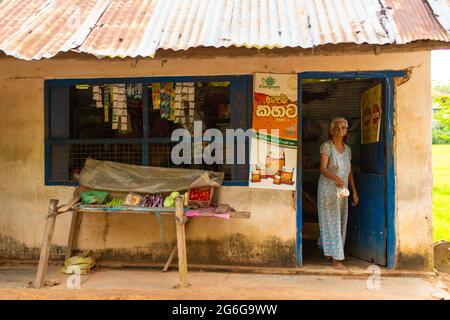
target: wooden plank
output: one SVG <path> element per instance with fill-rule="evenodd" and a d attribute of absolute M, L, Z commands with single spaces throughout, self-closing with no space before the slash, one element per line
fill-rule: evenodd
<path fill-rule="evenodd" d="M 235 211 L 230 213 L 230 218 L 250 218 L 250 212 L 240 211 Z"/>
<path fill-rule="evenodd" d="M 172 250 L 166 263 L 163 268 L 162 272 L 167 272 L 168 269 L 177 251 L 177 246 L 174 246 L 173 250 Z"/>
<path fill-rule="evenodd" d="M 128 213 L 145 214 L 157 214 L 159 213 L 163 215 L 175 215 L 175 208 L 163 208 L 165 207 L 159 208 L 136 207 L 128 206 L 115 206 L 113 207 L 105 205 L 92 204 L 90 205 L 80 205 L 78 208 L 78 212 L 81 213 L 122 213 L 130 214 Z"/>
<path fill-rule="evenodd" d="M 78 232 L 78 227 L 79 229 L 78 222 L 79 214 L 77 210 L 73 210 L 68 239 L 67 247 L 66 252 L 66 256 L 65 260 L 69 259 L 72 255 L 73 248 L 77 238 Z"/>
<path fill-rule="evenodd" d="M 46 218 L 46 223 L 43 240 L 41 246 L 40 257 L 34 285 L 36 289 L 41 288 L 44 283 L 46 271 L 47 269 L 50 252 L 51 245 L 54 229 L 56 218 L 56 213 L 57 207 L 59 200 L 55 199 L 51 199 L 49 207 L 49 213 L 55 213 Z"/>
<path fill-rule="evenodd" d="M 118 210 L 127 211 L 125 210 L 134 211 L 159 212 L 175 212 L 175 208 L 157 207 L 149 207 L 133 206 L 121 205 L 115 206 L 111 206 L 103 204 L 81 204 L 78 209 L 101 209 L 107 211 L 114 211 Z"/>
<path fill-rule="evenodd" d="M 151 215 L 155 215 L 159 212 L 138 211 L 126 210 L 113 210 L 111 211 L 99 209 L 78 209 L 79 214 L 103 214 L 108 213 L 115 214 L 113 213 L 122 214 L 138 214 Z M 173 215 L 176 213 L 172 212 L 161 212 L 160 214 L 165 216 L 168 215 Z"/>
<path fill-rule="evenodd" d="M 71 210 L 73 206 L 79 202 L 81 198 L 80 196 L 75 196 L 74 198 L 70 200 L 67 204 L 63 205 L 62 206 L 58 208 L 58 213 L 63 213 Z"/>
<path fill-rule="evenodd" d="M 180 282 L 179 283 L 179 288 L 185 288 L 189 286 L 187 278 L 188 274 L 187 265 L 187 254 L 186 245 L 185 228 L 184 219 L 187 219 L 184 215 L 183 204 L 183 198 L 178 196 L 175 201 L 176 217 L 175 221 L 176 225 L 177 239 L 178 255 L 179 277 Z"/>

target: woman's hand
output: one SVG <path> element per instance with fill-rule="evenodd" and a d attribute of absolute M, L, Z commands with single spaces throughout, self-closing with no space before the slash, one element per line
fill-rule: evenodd
<path fill-rule="evenodd" d="M 345 187 L 345 183 L 344 182 L 341 178 L 337 177 L 336 176 L 336 181 L 335 179 L 338 188 L 342 188 Z"/>
<path fill-rule="evenodd" d="M 357 192 L 353 192 L 353 199 L 352 206 L 357 206 L 359 202 L 359 198 Z"/>

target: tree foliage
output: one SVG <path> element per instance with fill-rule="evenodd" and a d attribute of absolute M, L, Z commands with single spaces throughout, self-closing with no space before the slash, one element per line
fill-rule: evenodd
<path fill-rule="evenodd" d="M 433 100 L 434 112 L 433 116 L 435 121 L 435 125 L 433 128 L 433 144 L 450 144 L 450 82 L 446 85 L 442 85 L 442 84 L 434 86 L 434 91 L 442 93 L 444 94 L 437 94 L 433 95 Z"/>
<path fill-rule="evenodd" d="M 437 84 L 434 86 L 434 90 L 436 91 L 450 94 L 450 81 L 446 84 Z"/>

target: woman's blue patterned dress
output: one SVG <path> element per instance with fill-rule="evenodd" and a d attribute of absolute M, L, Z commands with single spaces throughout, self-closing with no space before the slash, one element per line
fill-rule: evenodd
<path fill-rule="evenodd" d="M 329 256 L 336 260 L 344 260 L 344 247 L 346 234 L 348 211 L 348 197 L 340 198 L 336 195 L 338 189 L 335 181 L 327 178 L 321 174 L 319 179 L 318 188 L 318 211 L 320 230 L 320 235 L 318 243 L 319 247 L 323 248 L 324 255 Z M 351 168 L 351 149 L 346 144 L 343 153 L 338 152 L 332 141 L 328 140 L 320 146 L 320 154 L 324 153 L 328 155 L 328 162 L 327 169 L 332 173 L 340 177 L 348 189 L 348 179 Z"/>

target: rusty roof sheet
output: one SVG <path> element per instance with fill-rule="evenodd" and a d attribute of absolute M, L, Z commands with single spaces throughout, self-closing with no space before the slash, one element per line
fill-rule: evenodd
<path fill-rule="evenodd" d="M 0 4 L 0 50 L 13 57 L 28 60 L 54 57 L 57 53 L 71 50 L 91 54 L 100 57 L 153 57 L 158 49 L 185 50 L 196 47 L 217 47 L 278 48 L 311 48 L 326 44 L 354 43 L 359 44 L 404 44 L 419 40 L 426 40 L 450 42 L 449 18 L 450 0 L 356 0 L 133 0 L 36 0 L 31 2 L 20 0 L 2 0 Z"/>
<path fill-rule="evenodd" d="M 450 0 L 428 0 L 428 4 L 423 1 L 416 0 L 412 1 L 408 0 L 385 0 L 387 5 L 392 7 L 392 15 L 398 31 L 396 36 L 397 42 L 402 44 L 414 41 L 421 40 L 449 41 L 450 30 L 448 27 L 450 20 L 448 20 L 450 12 Z M 442 15 L 442 18 L 437 19 L 436 15 Z M 444 15 L 446 12 L 447 18 Z"/>
<path fill-rule="evenodd" d="M 5 0 L 0 3 L 0 49 L 9 55 L 26 60 L 54 57 L 58 52 L 65 52 L 81 45 L 102 14 L 112 0 L 45 0 L 25 1 L 15 0 L 11 1 Z"/>
<path fill-rule="evenodd" d="M 448 32 L 450 32 L 450 0 L 428 0 L 429 5 L 430 5 L 434 15 L 440 23 L 446 30 Z"/>

